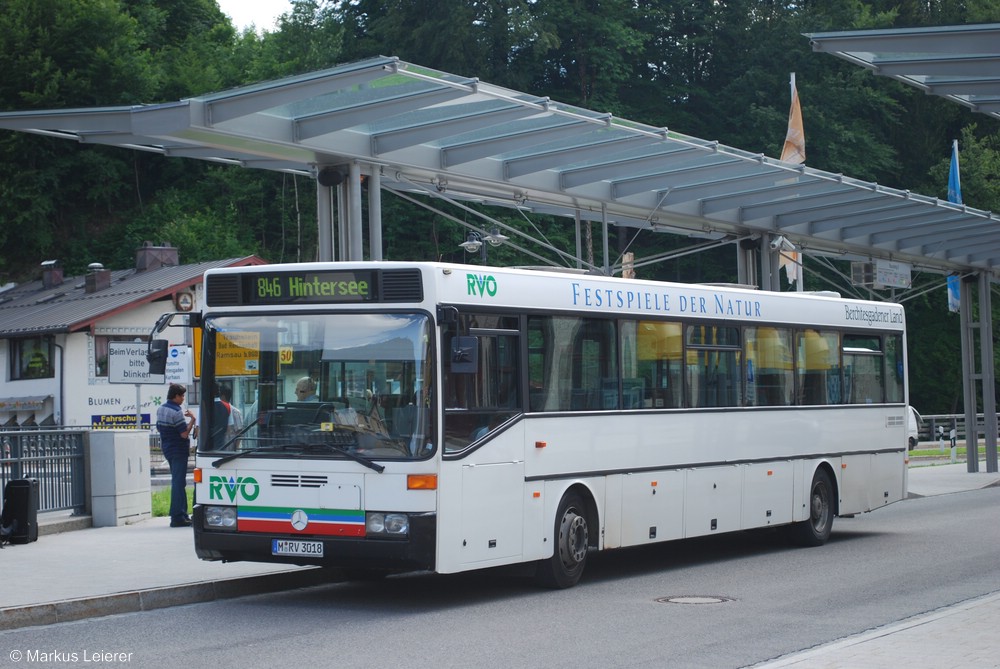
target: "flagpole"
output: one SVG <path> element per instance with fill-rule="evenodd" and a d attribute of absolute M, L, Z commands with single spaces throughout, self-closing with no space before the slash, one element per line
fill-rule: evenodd
<path fill-rule="evenodd" d="M 801 115 L 801 109 L 797 94 L 796 83 L 796 72 L 790 72 L 790 107 L 787 132 L 781 155 L 781 160 L 801 164 L 805 163 L 805 149 L 804 130 Z M 804 268 L 801 251 L 796 250 L 789 253 L 780 252 L 779 267 L 784 265 L 787 275 L 793 270 L 796 276 L 795 280 L 796 292 L 804 292 Z"/>
<path fill-rule="evenodd" d="M 796 252 L 792 260 L 797 265 L 796 292 L 804 292 L 804 265 L 802 261 L 802 256 L 800 252 Z M 790 93 L 792 101 L 797 98 L 796 81 L 796 72 L 790 72 Z"/>

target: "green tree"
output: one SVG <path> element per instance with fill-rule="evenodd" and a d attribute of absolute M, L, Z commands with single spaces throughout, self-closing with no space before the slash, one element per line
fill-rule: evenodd
<path fill-rule="evenodd" d="M 540 68 L 533 84 L 535 90 L 544 90 L 552 98 L 592 109 L 622 115 L 624 110 L 620 101 L 620 89 L 629 86 L 635 75 L 630 57 L 639 51 L 643 42 L 643 35 L 632 25 L 635 17 L 629 10 L 631 4 L 623 0 L 551 0 L 531 6 L 537 38 L 536 58 L 540 58 Z"/>
<path fill-rule="evenodd" d="M 141 33 L 134 18 L 120 12 L 115 0 L 80 0 L 70 3 L 57 0 L 5 0 L 0 23 L 0 110 L 26 110 L 138 103 L 154 92 L 150 53 L 142 46 Z M 5 132 L 0 139 L 0 197 L 5 205 L 0 210 L 0 248 L 4 249 L 0 267 L 17 278 L 37 266 L 39 259 L 63 256 L 70 271 L 74 262 L 86 267 L 88 240 L 130 203 L 131 187 L 129 156 L 124 152 L 93 147 L 81 150 L 67 142 Z"/>
<path fill-rule="evenodd" d="M 252 66 L 247 69 L 249 81 L 265 80 L 328 68 L 343 61 L 343 28 L 336 16 L 333 8 L 326 3 L 315 0 L 292 0 L 292 11 L 279 17 L 276 31 L 263 33 Z M 246 34 L 243 40 L 251 40 Z"/>

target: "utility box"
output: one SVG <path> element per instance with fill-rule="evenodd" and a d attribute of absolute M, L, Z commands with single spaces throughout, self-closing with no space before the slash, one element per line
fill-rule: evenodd
<path fill-rule="evenodd" d="M 150 451 L 148 433 L 144 431 L 104 430 L 90 432 L 89 438 L 90 446 L 91 511 L 93 527 L 117 526 L 130 524 L 151 518 L 151 490 L 149 464 Z"/>

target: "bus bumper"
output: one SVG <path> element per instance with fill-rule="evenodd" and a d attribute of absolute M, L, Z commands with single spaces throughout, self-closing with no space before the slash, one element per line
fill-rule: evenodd
<path fill-rule="evenodd" d="M 434 570 L 436 538 L 436 513 L 410 514 L 410 531 L 407 539 L 355 538 L 219 531 L 204 529 L 203 508 L 197 504 L 193 511 L 193 528 L 196 554 L 200 559 L 210 561 L 245 561 L 355 569 L 397 571 L 395 572 Z M 323 542 L 323 557 L 317 557 L 272 555 L 272 542 L 276 539 L 319 541 Z"/>

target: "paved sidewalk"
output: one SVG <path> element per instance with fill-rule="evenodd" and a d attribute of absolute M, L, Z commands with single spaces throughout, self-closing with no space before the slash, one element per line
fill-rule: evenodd
<path fill-rule="evenodd" d="M 859 634 L 822 646 L 786 656 L 775 661 L 754 665 L 754 669 L 885 669 L 889 667 L 905 667 L 909 669 L 984 669 L 1000 667 L 1000 655 L 995 637 L 1000 621 L 1000 591 Z"/>
<path fill-rule="evenodd" d="M 196 557 L 190 528 L 170 528 L 169 518 L 161 517 L 119 527 L 89 528 L 41 536 L 37 542 L 21 545 L 6 545 L 0 552 L 0 569 L 5 583 L 0 601 L 0 630 L 192 603 L 306 586 L 328 581 L 330 575 L 319 569 L 245 562 L 227 563 L 202 561 Z M 66 518 L 57 518 L 55 522 L 66 523 Z"/>
<path fill-rule="evenodd" d="M 5 580 L 0 607 L 0 631 L 9 629 L 283 590 L 329 582 L 330 574 L 320 569 L 249 563 L 203 562 L 195 556 L 190 528 L 170 528 L 168 518 L 157 518 L 121 527 L 79 529 L 41 536 L 40 541 L 25 545 L 9 545 L 0 551 L 0 566 Z M 757 667 L 793 667 L 797 669 L 865 669 L 872 667 L 905 666 L 909 669 L 979 669 L 1000 666 L 1000 655 L 991 633 L 1000 628 L 1000 593 L 984 597 L 762 664 Z M 909 475 L 910 496 L 938 495 L 1000 485 L 1000 475 L 983 473 L 969 474 L 964 463 L 910 468 Z M 968 634 L 970 624 L 981 625 L 984 633 Z M 48 522 L 67 520 L 48 517 Z"/>
<path fill-rule="evenodd" d="M 764 663 L 753 665 L 753 669 L 884 669 L 888 667 L 905 667 L 909 669 L 977 669 L 1000 668 L 1000 647 L 995 638 L 1000 625 L 1000 591 L 946 607 Z M 966 463 L 912 466 L 909 471 L 910 497 L 923 497 L 1000 486 L 1000 474 L 985 472 L 985 463 L 980 462 L 980 472 L 968 474 Z"/>

